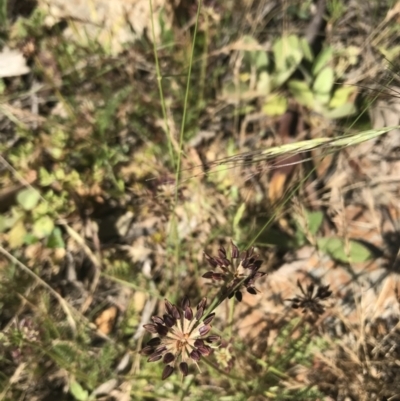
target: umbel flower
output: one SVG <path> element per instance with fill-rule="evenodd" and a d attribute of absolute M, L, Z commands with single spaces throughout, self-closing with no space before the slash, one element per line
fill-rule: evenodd
<path fill-rule="evenodd" d="M 214 270 L 209 271 L 202 275 L 203 278 L 211 279 L 217 281 L 223 281 L 228 292 L 228 297 L 231 298 L 234 294 L 238 301 L 242 301 L 242 289 L 244 288 L 251 294 L 256 294 L 257 290 L 254 286 L 255 281 L 267 273 L 259 271 L 259 270 L 263 261 L 258 259 L 258 255 L 254 253 L 254 247 L 251 248 L 245 251 L 241 254 L 237 246 L 231 242 L 231 256 L 229 260 L 227 257 L 227 253 L 224 247 L 220 247 L 218 251 L 218 257 L 214 257 L 204 252 L 205 258 Z M 217 267 L 220 271 L 215 271 Z"/>
<path fill-rule="evenodd" d="M 210 314 L 202 320 L 206 306 L 207 301 L 205 297 L 198 303 L 195 314 L 190 307 L 189 299 L 186 296 L 183 300 L 180 309 L 165 299 L 165 306 L 166 312 L 162 317 L 158 316 L 152 316 L 153 323 L 144 325 L 144 327 L 148 332 L 159 335 L 151 339 L 141 351 L 141 354 L 149 356 L 148 362 L 153 362 L 162 360 L 165 365 L 162 375 L 162 380 L 166 380 L 174 371 L 177 364 L 183 376 L 187 375 L 189 371 L 188 362 L 192 361 L 198 366 L 198 362 L 202 356 L 209 356 L 212 350 L 211 344 L 220 340 L 220 336 L 216 335 L 208 335 L 211 330 L 210 324 L 214 317 L 215 313 Z"/>
<path fill-rule="evenodd" d="M 325 308 L 321 301 L 324 301 L 332 295 L 332 291 L 329 289 L 329 285 L 323 286 L 324 285 L 318 286 L 315 293 L 315 285 L 311 282 L 307 287 L 305 291 L 299 280 L 297 280 L 297 285 L 301 291 L 302 295 L 298 295 L 295 297 L 287 300 L 292 302 L 292 308 L 297 309 L 302 308 L 304 313 L 309 310 L 316 315 L 321 315 L 325 312 Z"/>

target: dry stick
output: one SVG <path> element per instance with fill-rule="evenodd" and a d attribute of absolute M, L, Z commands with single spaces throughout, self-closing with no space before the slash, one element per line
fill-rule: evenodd
<path fill-rule="evenodd" d="M 32 277 L 41 285 L 49 291 L 59 302 L 67 317 L 67 319 L 75 337 L 76 333 L 76 324 L 71 312 L 74 308 L 70 305 L 49 285 L 24 264 L 6 250 L 0 245 L 0 252 L 10 260 L 20 267 L 25 272 Z"/>

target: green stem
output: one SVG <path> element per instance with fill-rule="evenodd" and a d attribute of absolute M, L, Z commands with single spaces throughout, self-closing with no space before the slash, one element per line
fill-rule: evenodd
<path fill-rule="evenodd" d="M 162 113 L 166 131 L 167 135 L 168 149 L 171 161 L 174 166 L 175 160 L 174 155 L 171 138 L 171 135 L 168 123 L 166 109 L 165 99 L 163 93 L 162 82 L 162 78 L 160 66 L 157 51 L 155 29 L 154 22 L 153 7 L 152 0 L 149 0 L 151 19 L 151 25 L 153 41 L 153 49 L 155 61 L 158 88 L 161 102 Z"/>

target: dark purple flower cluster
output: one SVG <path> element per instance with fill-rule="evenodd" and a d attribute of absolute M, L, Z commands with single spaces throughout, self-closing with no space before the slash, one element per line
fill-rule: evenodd
<path fill-rule="evenodd" d="M 231 243 L 231 256 L 228 260 L 226 249 L 222 246 L 218 251 L 218 257 L 213 257 L 206 253 L 204 255 L 208 262 L 214 270 L 212 270 L 207 272 L 201 277 L 218 281 L 223 281 L 227 289 L 229 298 L 235 295 L 236 299 L 241 302 L 242 296 L 241 290 L 244 288 L 251 294 L 256 294 L 257 290 L 254 286 L 255 281 L 267 273 L 259 271 L 263 261 L 258 259 L 258 255 L 254 253 L 254 247 L 241 253 L 240 252 L 237 246 Z M 221 271 L 215 271 L 217 267 Z"/>
<path fill-rule="evenodd" d="M 304 289 L 299 280 L 298 279 L 297 284 L 302 294 L 287 300 L 292 302 L 292 308 L 297 309 L 302 308 L 304 313 L 308 310 L 317 315 L 321 315 L 324 313 L 325 309 L 324 305 L 320 302 L 324 301 L 332 295 L 332 291 L 329 289 L 329 285 L 324 286 L 322 285 L 317 287 L 316 291 L 314 291 L 316 286 L 312 283 L 308 284 L 305 291 Z"/>
<path fill-rule="evenodd" d="M 153 362 L 162 360 L 165 365 L 162 375 L 163 380 L 169 377 L 174 371 L 177 364 L 182 375 L 186 376 L 189 371 L 188 361 L 191 361 L 197 364 L 201 357 L 208 356 L 212 352 L 211 344 L 220 340 L 219 335 L 208 335 L 211 330 L 210 324 L 214 317 L 215 313 L 210 314 L 203 319 L 207 301 L 205 297 L 198 303 L 195 313 L 190 307 L 189 299 L 185 297 L 183 300 L 180 309 L 165 299 L 165 306 L 166 312 L 162 317 L 158 316 L 152 316 L 153 323 L 144 325 L 145 330 L 153 334 L 157 334 L 157 336 L 151 339 L 141 351 L 141 354 L 149 356 L 148 362 Z"/>

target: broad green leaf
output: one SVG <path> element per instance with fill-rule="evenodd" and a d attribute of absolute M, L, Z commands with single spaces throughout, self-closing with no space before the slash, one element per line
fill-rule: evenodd
<path fill-rule="evenodd" d="M 324 116 L 325 117 L 331 119 L 338 119 L 346 117 L 354 114 L 358 111 L 353 103 L 345 103 L 343 105 L 331 110 L 324 110 L 321 112 Z"/>
<path fill-rule="evenodd" d="M 276 41 L 273 46 L 273 51 L 275 64 L 277 72 L 290 71 L 294 72 L 294 70 L 300 62 L 303 56 L 300 45 L 298 37 L 294 35 L 290 35 L 288 36 L 284 36 Z"/>
<path fill-rule="evenodd" d="M 257 83 L 257 92 L 263 95 L 268 95 L 271 91 L 271 80 L 269 75 L 267 72 L 263 71 L 259 75 Z"/>
<path fill-rule="evenodd" d="M 355 88 L 351 86 L 342 86 L 335 90 L 329 105 L 330 108 L 335 108 L 339 107 L 343 105 L 347 102 L 349 97 L 355 92 Z"/>
<path fill-rule="evenodd" d="M 288 36 L 287 37 L 287 41 L 289 45 L 291 48 L 292 52 L 291 56 L 294 55 L 292 56 L 296 55 L 296 59 L 300 54 L 300 58 L 302 55 L 300 41 L 298 36 L 294 35 L 290 35 Z"/>
<path fill-rule="evenodd" d="M 314 102 L 314 98 L 312 93 L 309 87 L 306 82 L 298 80 L 290 80 L 288 83 L 289 90 L 291 91 L 293 95 L 299 103 L 304 105 L 310 108 L 313 108 Z"/>
<path fill-rule="evenodd" d="M 17 202 L 26 210 L 32 210 L 37 204 L 40 198 L 40 193 L 36 190 L 33 188 L 27 188 L 20 191 L 17 196 Z"/>
<path fill-rule="evenodd" d="M 294 223 L 296 228 L 294 234 L 294 239 L 296 246 L 296 247 L 300 247 L 304 245 L 305 244 L 307 240 L 304 231 L 304 229 L 300 223 L 296 218 L 294 221 Z"/>
<path fill-rule="evenodd" d="M 323 217 L 324 217 L 323 213 L 320 211 L 308 211 L 306 212 L 308 223 L 308 227 L 311 234 L 315 235 L 318 231 L 323 221 Z"/>
<path fill-rule="evenodd" d="M 14 225 L 8 234 L 8 242 L 11 249 L 14 249 L 20 247 L 24 242 L 25 237 L 27 233 L 24 224 L 22 220 L 18 220 Z"/>
<path fill-rule="evenodd" d="M 273 90 L 278 88 L 282 86 L 290 77 L 293 73 L 294 69 L 289 69 L 289 70 L 278 72 L 273 74 L 271 81 L 272 82 L 271 89 Z"/>
<path fill-rule="evenodd" d="M 35 235 L 31 233 L 27 233 L 24 237 L 24 244 L 29 245 L 37 243 L 39 240 Z"/>
<path fill-rule="evenodd" d="M 300 44 L 304 58 L 308 61 L 311 62 L 313 61 L 314 57 L 312 50 L 309 45 L 309 44 L 305 38 L 301 38 L 300 40 Z"/>
<path fill-rule="evenodd" d="M 56 203 L 52 198 L 50 202 L 43 202 L 41 203 L 37 206 L 35 208 L 32 212 L 33 218 L 35 219 L 48 214 L 50 209 L 56 205 Z"/>
<path fill-rule="evenodd" d="M 323 94 L 327 94 L 331 92 L 334 82 L 334 72 L 332 68 L 330 67 L 324 67 L 318 74 L 314 82 L 313 87 L 313 92 Z"/>
<path fill-rule="evenodd" d="M 47 247 L 50 248 L 54 249 L 59 248 L 65 248 L 65 243 L 62 237 L 62 232 L 60 228 L 56 226 L 48 238 L 47 243 Z"/>
<path fill-rule="evenodd" d="M 34 222 L 33 229 L 33 233 L 39 238 L 44 238 L 50 235 L 54 228 L 54 223 L 52 219 L 48 216 L 43 216 Z"/>
<path fill-rule="evenodd" d="M 265 69 L 268 67 L 269 63 L 268 57 L 266 52 L 264 51 L 258 51 L 256 52 L 255 53 L 255 65 L 258 71 L 259 70 Z"/>
<path fill-rule="evenodd" d="M 273 51 L 274 57 L 275 69 L 278 71 L 282 71 L 286 69 L 286 58 L 284 52 L 284 37 L 277 39 L 273 45 Z"/>
<path fill-rule="evenodd" d="M 323 106 L 326 106 L 329 102 L 331 98 L 330 94 L 328 93 L 318 93 L 314 92 L 314 97 L 316 104 Z M 314 110 L 318 112 L 320 111 L 318 110 Z M 317 107 L 318 106 L 314 107 L 317 108 Z"/>
<path fill-rule="evenodd" d="M 271 116 L 278 116 L 282 115 L 286 112 L 287 108 L 287 100 L 285 97 L 278 95 L 272 95 L 267 98 L 267 99 L 263 106 L 262 105 L 262 110 L 266 115 Z"/>
<path fill-rule="evenodd" d="M 240 221 L 242 218 L 246 208 L 246 205 L 244 201 L 237 210 L 234 217 L 233 222 L 233 226 L 234 230 L 236 230 L 238 226 Z"/>
<path fill-rule="evenodd" d="M 50 147 L 46 149 L 51 155 L 54 159 L 61 159 L 61 158 L 63 154 L 63 150 L 62 148 L 54 147 Z"/>
<path fill-rule="evenodd" d="M 259 50 L 260 46 L 257 40 L 249 35 L 242 36 L 241 42 L 243 50 L 241 52 L 243 59 L 243 67 L 246 71 L 250 71 L 252 67 L 261 68 L 257 66 L 258 57 L 262 57 L 260 59 L 261 66 L 266 59 L 266 52 Z"/>
<path fill-rule="evenodd" d="M 12 228 L 20 219 L 24 217 L 25 213 L 20 210 L 19 208 L 15 207 L 14 206 L 11 210 L 11 217 L 10 215 L 6 216 L 3 216 L 4 221 L 3 219 L 4 229 L 6 230 Z"/>
<path fill-rule="evenodd" d="M 56 169 L 54 174 L 55 174 L 56 179 L 62 181 L 65 179 L 65 173 L 63 169 L 57 168 L 59 169 Z"/>
<path fill-rule="evenodd" d="M 346 252 L 346 247 L 345 243 L 341 238 L 337 237 L 325 237 L 317 240 L 317 242 L 319 249 L 329 254 L 333 259 L 344 262 L 354 262 L 354 263 L 367 261 L 369 259 L 373 256 L 368 248 L 356 241 L 350 239 L 348 246 L 348 255 Z"/>
<path fill-rule="evenodd" d="M 273 46 L 273 50 L 275 63 L 275 71 L 272 77 L 272 89 L 278 88 L 288 80 L 300 63 L 303 57 L 302 51 L 298 37 L 294 35 L 290 35 L 281 38 L 276 41 Z"/>
<path fill-rule="evenodd" d="M 89 394 L 87 390 L 83 389 L 83 388 L 79 383 L 74 380 L 72 381 L 71 381 L 69 390 L 71 394 L 76 400 L 80 401 L 84 401 L 88 400 Z"/>
<path fill-rule="evenodd" d="M 331 60 L 333 55 L 333 51 L 332 47 L 326 47 L 319 53 L 312 68 L 312 73 L 315 77 Z"/>
<path fill-rule="evenodd" d="M 55 180 L 55 179 L 54 175 L 49 173 L 45 168 L 41 167 L 39 171 L 39 176 L 40 184 L 43 186 L 48 186 L 52 184 Z"/>

